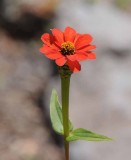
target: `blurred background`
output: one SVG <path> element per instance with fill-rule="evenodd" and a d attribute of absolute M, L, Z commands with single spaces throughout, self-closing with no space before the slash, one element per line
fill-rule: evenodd
<path fill-rule="evenodd" d="M 97 45 L 97 60 L 82 62 L 82 69 L 80 73 L 72 74 L 70 100 L 70 117 L 76 127 L 84 127 L 96 132 L 112 137 L 115 140 L 111 142 L 86 142 L 80 141 L 71 143 L 71 160 L 131 160 L 131 0 L 36 0 L 0 0 L 0 160 L 60 160 L 64 159 L 62 138 L 54 133 L 50 124 L 49 111 L 49 101 L 52 88 L 55 87 L 60 95 L 60 80 L 55 63 L 47 59 L 38 51 L 42 44 L 40 39 L 41 35 L 46 32 L 50 32 L 51 28 L 57 27 L 62 30 L 67 26 L 71 26 L 81 33 L 90 33 L 94 38 L 93 44 Z"/>

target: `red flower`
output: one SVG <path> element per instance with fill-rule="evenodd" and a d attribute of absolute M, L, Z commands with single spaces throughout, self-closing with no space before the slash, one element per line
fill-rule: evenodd
<path fill-rule="evenodd" d="M 63 32 L 56 28 L 52 29 L 52 34 L 48 34 L 48 33 L 43 34 L 41 38 L 44 43 L 42 47 L 40 48 L 40 52 L 44 53 L 46 57 L 47 57 L 50 59 L 55 60 L 55 61 L 58 66 L 62 66 L 65 64 L 67 64 L 72 72 L 77 72 L 81 70 L 81 66 L 79 63 L 79 61 L 91 59 L 96 59 L 96 57 L 95 53 L 90 50 L 92 50 L 96 48 L 96 46 L 90 44 L 93 38 L 88 34 L 81 34 L 77 33 L 74 29 L 70 27 L 66 27 L 64 31 L 65 32 Z"/>

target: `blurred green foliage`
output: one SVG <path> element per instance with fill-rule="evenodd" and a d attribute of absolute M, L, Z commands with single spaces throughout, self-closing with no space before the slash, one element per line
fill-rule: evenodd
<path fill-rule="evenodd" d="M 101 0 L 86 0 L 86 2 L 90 4 L 94 4 L 100 1 Z"/>
<path fill-rule="evenodd" d="M 131 0 L 116 0 L 114 1 L 116 6 L 122 9 L 129 10 L 127 9 L 131 9 Z"/>

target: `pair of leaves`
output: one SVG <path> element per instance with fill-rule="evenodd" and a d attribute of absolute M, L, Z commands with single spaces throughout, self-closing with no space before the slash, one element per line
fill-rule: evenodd
<path fill-rule="evenodd" d="M 53 128 L 58 134 L 64 135 L 63 123 L 62 110 L 61 106 L 58 99 L 57 93 L 54 89 L 52 92 L 50 103 L 50 115 Z M 70 132 L 69 135 L 66 140 L 69 141 L 83 140 L 90 141 L 108 141 L 112 140 L 112 139 L 102 135 L 92 132 L 82 128 L 80 128 L 73 130 L 73 126 L 71 122 L 70 121 L 69 119 L 69 128 Z"/>

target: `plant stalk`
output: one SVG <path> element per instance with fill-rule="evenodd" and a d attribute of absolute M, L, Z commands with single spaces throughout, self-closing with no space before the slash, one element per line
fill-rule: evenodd
<path fill-rule="evenodd" d="M 68 77 L 61 76 L 61 87 L 62 103 L 62 112 L 63 118 L 64 134 L 64 139 L 65 155 L 65 159 L 68 160 L 69 160 L 69 142 L 66 141 L 67 136 L 68 138 L 69 132 L 69 95 L 70 79 L 70 75 L 66 76 Z"/>

